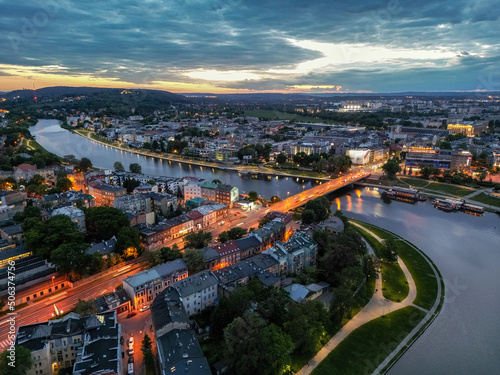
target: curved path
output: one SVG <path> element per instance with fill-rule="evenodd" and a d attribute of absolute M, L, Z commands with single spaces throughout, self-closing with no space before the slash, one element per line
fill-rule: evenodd
<path fill-rule="evenodd" d="M 431 316 L 437 307 L 436 303 L 431 311 L 429 311 L 419 306 L 412 304 L 416 297 L 417 291 L 415 283 L 411 274 L 402 260 L 398 256 L 398 262 L 407 279 L 409 287 L 409 292 L 407 297 L 401 302 L 392 302 L 383 297 L 382 290 L 382 278 L 377 276 L 375 288 L 376 290 L 371 299 L 359 313 L 357 314 L 344 326 L 332 338 L 315 356 L 312 360 L 299 371 L 296 375 L 307 375 L 311 373 L 321 361 L 323 361 L 330 352 L 352 332 L 356 329 L 370 321 L 378 318 L 386 314 L 408 306 L 414 307 L 428 313 L 425 319 L 423 319 L 399 346 L 396 350 L 392 352 L 374 373 L 379 373 L 381 369 L 387 365 L 399 352 L 401 347 L 408 342 L 427 320 L 427 316 Z M 351 223 L 360 227 L 369 233 L 380 242 L 384 241 L 373 232 L 359 224 L 352 222 Z M 439 280 L 437 273 L 435 278 Z M 440 297 L 440 288 L 439 293 L 438 297 Z M 437 298 L 438 303 L 440 298 Z"/>

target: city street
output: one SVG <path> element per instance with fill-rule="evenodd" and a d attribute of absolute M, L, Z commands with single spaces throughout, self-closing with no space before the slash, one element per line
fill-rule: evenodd
<path fill-rule="evenodd" d="M 54 303 L 62 313 L 71 309 L 75 306 L 79 299 L 84 300 L 93 299 L 103 294 L 114 291 L 116 287 L 122 283 L 123 279 L 140 271 L 143 264 L 139 263 L 123 269 L 112 272 L 95 280 L 76 287 L 72 289 L 68 288 L 63 291 L 39 301 L 29 303 L 28 306 L 23 308 L 16 317 L 16 327 L 35 323 L 45 321 L 54 317 Z M 9 316 L 4 316 L 0 321 L 0 351 L 4 350 L 8 345 L 7 338 L 9 326 L 8 322 Z"/>
<path fill-rule="evenodd" d="M 151 310 L 149 309 L 143 312 L 136 310 L 136 315 L 130 318 L 126 318 L 127 313 L 123 313 L 119 315 L 118 320 L 122 327 L 122 335 L 124 339 L 123 348 L 125 352 L 122 364 L 123 364 L 124 373 L 126 373 L 129 358 L 128 351 L 128 339 L 133 336 L 134 340 L 134 352 L 133 356 L 134 360 L 134 374 L 140 374 L 144 373 L 143 368 L 143 354 L 141 350 L 142 342 L 145 332 L 151 338 L 153 345 L 153 352 L 155 352 L 154 337 L 152 326 Z"/>

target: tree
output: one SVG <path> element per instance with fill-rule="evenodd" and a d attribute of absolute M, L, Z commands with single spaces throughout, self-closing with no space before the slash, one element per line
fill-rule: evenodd
<path fill-rule="evenodd" d="M 205 263 L 202 251 L 199 249 L 195 249 L 192 248 L 184 250 L 183 259 L 188 267 L 189 274 L 194 274 L 203 270 L 205 265 Z"/>
<path fill-rule="evenodd" d="M 226 347 L 228 361 L 232 373 L 236 373 L 240 375 L 251 375 L 255 374 L 270 375 L 281 373 L 284 368 L 289 364 L 291 360 L 290 355 L 294 347 L 291 338 L 282 331 L 279 327 L 274 324 L 268 324 L 255 313 L 248 313 L 240 317 L 236 318 L 232 323 L 228 325 L 224 331 L 224 336 Z"/>
<path fill-rule="evenodd" d="M 76 305 L 75 306 L 73 311 L 83 317 L 89 315 L 94 314 L 98 312 L 98 307 L 96 303 L 96 300 L 90 300 L 86 301 L 79 299 Z"/>
<path fill-rule="evenodd" d="M 128 194 L 132 193 L 136 187 L 140 186 L 140 182 L 134 179 L 126 178 L 122 185 L 125 189 L 126 188 Z"/>
<path fill-rule="evenodd" d="M 220 234 L 218 238 L 220 242 L 226 242 L 230 240 L 234 240 L 242 238 L 243 236 L 247 234 L 247 229 L 242 228 L 238 227 L 234 227 L 228 231 L 225 231 Z"/>
<path fill-rule="evenodd" d="M 211 183 L 218 184 L 222 184 L 222 181 L 219 179 L 215 179 L 211 181 L 213 182 Z"/>
<path fill-rule="evenodd" d="M 141 174 L 142 172 L 142 168 L 140 164 L 136 163 L 131 163 L 129 166 L 129 171 L 133 173 Z"/>
<path fill-rule="evenodd" d="M 135 258 L 142 252 L 142 248 L 141 239 L 139 233 L 134 227 L 127 226 L 120 228 L 116 237 L 117 241 L 114 248 L 115 252 L 125 256 L 126 259 Z"/>
<path fill-rule="evenodd" d="M 287 159 L 287 155 L 286 154 L 282 152 L 283 153 L 278 154 L 276 158 L 276 162 L 281 165 L 286 163 Z"/>
<path fill-rule="evenodd" d="M 109 240 L 112 236 L 117 234 L 121 228 L 130 226 L 130 222 L 127 215 L 115 208 L 102 206 L 100 207 L 92 207 L 86 210 L 86 216 L 87 234 L 93 241 L 98 242 L 104 240 Z"/>
<path fill-rule="evenodd" d="M 123 165 L 120 161 L 116 161 L 114 164 L 114 170 L 117 172 L 124 172 L 125 170 L 124 166 Z"/>
<path fill-rule="evenodd" d="M 150 337 L 146 334 L 145 334 L 143 339 L 142 340 L 142 345 L 141 350 L 143 351 L 148 350 L 152 350 L 152 341 Z"/>
<path fill-rule="evenodd" d="M 401 167 L 398 162 L 394 159 L 389 159 L 382 167 L 383 171 L 392 179 L 394 179 L 397 173 L 401 172 Z"/>
<path fill-rule="evenodd" d="M 59 177 L 57 178 L 56 187 L 59 189 L 64 192 L 65 192 L 69 190 L 73 187 L 73 183 L 69 178 L 65 177 Z"/>
<path fill-rule="evenodd" d="M 487 176 L 487 172 L 485 170 L 481 170 L 477 175 L 478 179 L 482 182 Z"/>
<path fill-rule="evenodd" d="M 224 231 L 219 234 L 218 239 L 219 242 L 222 243 L 228 242 L 229 240 L 228 232 L 226 231 Z"/>
<path fill-rule="evenodd" d="M 25 243 L 28 248 L 32 250 L 41 257 L 47 259 L 51 259 L 51 252 L 55 249 L 64 244 L 79 244 L 84 243 L 84 237 L 82 233 L 78 231 L 77 225 L 66 215 L 57 215 L 48 219 L 42 223 L 31 223 L 30 228 L 25 234 Z"/>
<path fill-rule="evenodd" d="M 67 155 L 63 156 L 63 160 L 67 163 L 71 165 L 75 165 L 78 164 L 78 159 L 72 154 Z"/>
<path fill-rule="evenodd" d="M 258 193 L 255 191 L 250 191 L 248 195 L 249 197 L 248 199 L 252 202 L 254 202 L 258 200 Z"/>
<path fill-rule="evenodd" d="M 306 203 L 304 211 L 306 210 L 310 210 L 314 211 L 315 217 L 315 222 L 320 222 L 328 218 L 331 212 L 330 207 L 330 203 L 328 199 L 324 197 L 318 197 Z"/>
<path fill-rule="evenodd" d="M 93 166 L 93 165 L 90 159 L 85 157 L 83 157 L 79 162 L 77 166 L 77 168 L 83 172 L 85 172 L 92 168 Z"/>
<path fill-rule="evenodd" d="M 433 172 L 434 171 L 432 167 L 423 165 L 421 165 L 420 168 L 420 172 L 419 172 L 422 177 L 423 178 L 427 180 Z"/>
<path fill-rule="evenodd" d="M 14 349 L 15 353 L 13 357 L 10 356 L 11 352 L 5 349 L 0 355 L 0 375 L 26 375 L 28 371 L 32 368 L 33 364 L 33 360 L 30 350 L 22 346 L 15 346 Z M 14 362 L 14 367 L 8 364 Z"/>
<path fill-rule="evenodd" d="M 168 247 L 164 247 L 159 250 L 159 251 L 161 255 L 163 263 L 164 262 L 172 261 L 179 258 L 182 258 L 182 254 L 177 245 L 178 244 L 173 244 L 172 248 Z"/>
<path fill-rule="evenodd" d="M 14 216 L 14 220 L 19 223 L 19 222 L 23 222 L 25 219 L 30 218 L 34 218 L 38 221 L 41 221 L 42 216 L 41 215 L 41 210 L 39 207 L 33 206 L 26 206 L 22 212 L 17 212 Z M 23 228 L 23 230 L 27 230 L 25 229 Z"/>
<path fill-rule="evenodd" d="M 302 222 L 305 224 L 310 224 L 315 222 L 316 220 L 316 216 L 315 212 L 311 209 L 305 209 L 302 213 Z"/>
<path fill-rule="evenodd" d="M 189 234 L 185 236 L 185 247 L 190 248 L 200 249 L 207 246 L 208 244 L 212 239 L 212 234 L 209 232 L 205 232 L 202 230 L 198 230 L 200 231 L 189 233 Z"/>
<path fill-rule="evenodd" d="M 155 373 L 155 363 L 154 356 L 152 352 L 152 342 L 150 337 L 146 334 L 145 334 L 143 339 L 142 340 L 142 345 L 141 349 L 144 353 L 144 357 L 143 362 L 144 362 L 146 375 L 154 375 Z"/>

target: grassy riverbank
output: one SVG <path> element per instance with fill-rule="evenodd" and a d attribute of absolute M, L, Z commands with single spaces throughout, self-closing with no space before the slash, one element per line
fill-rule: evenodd
<path fill-rule="evenodd" d="M 381 261 L 380 266 L 380 271 L 382 279 L 382 283 L 383 287 L 382 290 L 384 297 L 391 301 L 400 302 L 406 298 L 409 292 L 409 286 L 403 271 L 397 262 L 389 262 Z M 382 250 L 383 244 L 366 231 L 358 227 L 356 228 L 365 238 L 377 254 L 380 254 Z"/>
<path fill-rule="evenodd" d="M 392 237 L 398 240 L 398 254 L 406 265 L 413 277 L 417 288 L 417 296 L 414 302 L 417 305 L 429 310 L 433 305 L 437 296 L 438 290 L 437 282 L 434 276 L 432 269 L 427 260 L 414 246 L 402 238 L 380 228 L 364 223 L 358 222 L 381 238 L 386 239 Z"/>
<path fill-rule="evenodd" d="M 312 373 L 314 375 L 326 375 L 337 374 L 348 375 L 369 374 L 375 370 L 378 366 L 399 344 L 412 330 L 418 322 L 420 322 L 425 316 L 424 312 L 414 307 L 406 307 L 369 322 L 360 327 L 354 331 L 335 348 L 317 367 Z"/>
<path fill-rule="evenodd" d="M 430 316 L 424 311 L 412 306 L 408 306 L 392 312 L 365 324 L 354 331 L 337 346 L 317 367 L 312 373 L 313 375 L 342 374 L 369 374 L 376 370 L 392 353 L 393 357 L 383 369 L 382 373 L 387 370 L 428 326 L 439 312 L 444 300 L 444 284 L 441 279 L 436 279 L 434 271 L 429 263 L 433 263 L 413 245 L 404 239 L 381 228 L 358 221 L 351 220 L 361 225 L 383 239 L 394 238 L 398 244 L 398 254 L 404 262 L 414 279 L 417 291 L 417 295 L 414 304 L 434 312 Z M 371 235 L 362 229 L 358 228 L 375 249 L 381 244 Z M 398 353 L 393 352 L 408 337 L 409 340 Z M 424 319 L 426 319 L 418 331 L 414 331 Z M 412 332 L 412 338 L 407 336 Z M 441 295 L 438 291 L 441 286 Z M 437 310 L 432 311 L 435 305 Z M 439 271 L 434 267 L 439 276 Z M 390 267 L 385 271 L 390 272 Z"/>
<path fill-rule="evenodd" d="M 484 193 L 480 193 L 480 194 L 474 196 L 469 199 L 480 203 L 481 203 L 497 207 L 500 207 L 500 198 L 498 198 L 488 195 Z"/>

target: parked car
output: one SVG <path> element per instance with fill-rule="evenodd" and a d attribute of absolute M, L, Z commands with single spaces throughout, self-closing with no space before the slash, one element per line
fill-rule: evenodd
<path fill-rule="evenodd" d="M 128 345 L 131 346 L 129 345 L 134 345 L 134 338 L 132 337 L 130 337 L 128 341 Z"/>
<path fill-rule="evenodd" d="M 145 305 L 146 306 L 142 306 L 140 310 L 140 312 L 143 312 L 149 309 L 149 306 Z"/>
<path fill-rule="evenodd" d="M 136 315 L 137 313 L 134 311 L 129 312 L 126 317 L 126 318 L 130 318 Z"/>
<path fill-rule="evenodd" d="M 128 361 L 129 365 L 131 362 L 133 365 L 134 361 L 134 357 L 129 357 Z"/>
<path fill-rule="evenodd" d="M 132 357 L 134 354 L 134 349 L 132 348 L 130 349 L 128 349 L 128 353 L 129 357 Z"/>

